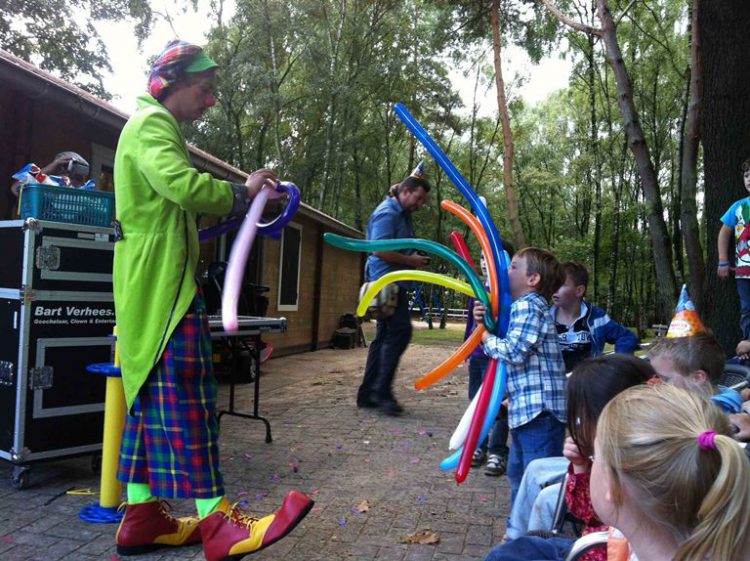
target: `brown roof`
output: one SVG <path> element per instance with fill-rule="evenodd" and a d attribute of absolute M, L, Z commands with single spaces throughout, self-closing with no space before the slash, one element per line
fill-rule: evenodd
<path fill-rule="evenodd" d="M 51 96 L 54 102 L 68 107 L 76 111 L 83 112 L 91 119 L 104 126 L 120 130 L 128 119 L 129 115 L 94 95 L 62 79 L 42 70 L 28 62 L 0 49 L 0 79 L 4 85 L 16 88 L 35 99 Z M 222 179 L 242 181 L 247 177 L 247 173 L 188 143 L 188 148 L 192 155 L 195 165 Z M 302 202 L 299 212 L 328 226 L 357 237 L 362 237 L 362 233 L 350 226 Z"/>

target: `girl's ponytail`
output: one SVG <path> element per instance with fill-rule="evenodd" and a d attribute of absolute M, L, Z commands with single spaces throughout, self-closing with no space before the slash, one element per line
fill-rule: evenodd
<path fill-rule="evenodd" d="M 750 477 L 748 477 L 748 459 L 736 441 L 726 435 L 714 435 L 713 445 L 709 450 L 702 446 L 701 454 L 718 454 L 720 458 L 720 468 L 715 480 L 704 497 L 697 515 L 697 524 L 687 538 L 680 546 L 673 561 L 703 561 L 708 558 L 718 560 L 737 560 L 742 559 L 750 521 Z"/>

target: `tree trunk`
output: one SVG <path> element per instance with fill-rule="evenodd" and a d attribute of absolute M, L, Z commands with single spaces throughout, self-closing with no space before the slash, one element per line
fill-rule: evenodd
<path fill-rule="evenodd" d="M 647 219 L 651 235 L 657 281 L 657 296 L 659 318 L 665 320 L 669 318 L 675 302 L 676 290 L 670 239 L 664 218 L 663 206 L 657 177 L 652 163 L 650 154 L 634 103 L 630 79 L 624 64 L 616 33 L 614 21 L 605 0 L 599 0 L 598 16 L 602 24 L 602 36 L 605 43 L 608 61 L 613 69 L 618 91 L 618 102 L 623 119 L 630 149 L 634 156 L 642 183 L 647 205 Z"/>
<path fill-rule="evenodd" d="M 279 166 L 283 161 L 280 131 L 282 113 L 279 92 L 279 74 L 278 63 L 274 38 L 275 34 L 273 29 L 267 0 L 265 0 L 263 6 L 269 49 L 269 56 L 271 64 L 271 75 L 269 79 L 269 89 L 274 102 L 274 145 Z"/>
<path fill-rule="evenodd" d="M 679 141 L 677 146 L 675 159 L 671 167 L 670 182 L 673 187 L 673 210 L 670 217 L 673 223 L 673 249 L 675 257 L 676 276 L 678 284 L 686 282 L 683 255 L 684 251 L 682 225 L 682 201 L 684 194 L 683 183 L 685 151 L 687 142 L 686 135 L 690 99 L 691 65 L 686 66 L 682 113 L 680 118 Z M 675 175 L 674 169 L 676 168 L 676 182 L 671 181 Z M 687 32 L 690 34 L 690 27 Z"/>
<path fill-rule="evenodd" d="M 743 190 L 741 164 L 750 152 L 750 137 L 748 133 L 748 119 L 750 115 L 750 59 L 747 55 L 750 51 L 750 5 L 744 0 L 724 0 L 702 3 L 698 18 L 698 26 L 702 37 L 699 59 L 703 69 L 703 100 L 701 131 L 704 153 L 705 197 L 705 214 L 707 218 L 708 274 L 704 318 L 724 348 L 732 351 L 740 336 L 739 325 L 739 305 L 735 283 L 731 280 L 720 281 L 716 275 L 717 253 L 717 238 L 720 225 L 719 218 L 733 202 L 748 194 Z"/>
<path fill-rule="evenodd" d="M 592 34 L 588 34 L 588 62 L 587 77 L 589 84 L 590 122 L 590 149 L 592 157 L 592 163 L 590 167 L 597 171 L 599 170 L 598 129 L 598 123 L 596 115 L 596 72 L 594 47 L 596 37 Z M 593 301 L 598 303 L 598 292 L 600 265 L 601 232 L 602 222 L 602 193 L 601 174 L 597 173 L 595 177 L 593 171 L 588 171 L 589 182 L 594 184 L 594 237 L 592 282 L 593 286 Z"/>
<path fill-rule="evenodd" d="M 492 0 L 492 23 L 495 79 L 497 92 L 498 108 L 502 125 L 504 150 L 503 151 L 503 180 L 508 209 L 508 213 L 513 241 L 517 250 L 526 245 L 523 230 L 519 217 L 515 189 L 513 183 L 513 154 L 514 148 L 503 78 L 501 60 L 501 41 L 499 11 L 499 0 Z"/>
<path fill-rule="evenodd" d="M 700 137 L 702 92 L 703 86 L 703 71 L 701 61 L 701 37 L 699 21 L 701 6 L 700 0 L 692 0 L 692 17 L 690 89 L 690 97 L 684 142 L 681 184 L 681 228 L 686 250 L 691 281 L 691 295 L 699 313 L 705 309 L 704 300 L 706 289 L 705 265 L 697 215 L 696 200 L 697 166 Z"/>

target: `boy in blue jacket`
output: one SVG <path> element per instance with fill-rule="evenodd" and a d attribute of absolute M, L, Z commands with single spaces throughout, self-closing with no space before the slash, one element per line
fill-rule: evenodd
<path fill-rule="evenodd" d="M 616 353 L 631 354 L 639 348 L 639 339 L 634 333 L 610 318 L 604 310 L 591 304 L 584 299 L 588 283 L 588 272 L 585 266 L 580 263 L 569 261 L 562 264 L 566 275 L 565 283 L 553 294 L 553 306 L 549 309 L 555 322 L 567 373 L 571 371 L 578 363 L 586 358 L 602 354 L 606 342 L 614 344 Z"/>

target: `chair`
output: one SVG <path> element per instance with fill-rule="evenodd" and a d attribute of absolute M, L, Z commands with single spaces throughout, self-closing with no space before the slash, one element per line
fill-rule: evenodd
<path fill-rule="evenodd" d="M 603 547 L 606 548 L 609 533 L 608 531 L 592 532 L 584 536 L 575 541 L 565 560 L 566 561 L 577 561 L 586 553 L 595 549 Z"/>
<path fill-rule="evenodd" d="M 566 523 L 572 527 L 572 531 L 575 536 L 580 536 L 582 532 L 583 523 L 568 511 L 567 505 L 565 501 L 566 489 L 569 475 L 566 472 L 561 483 L 560 491 L 558 495 L 551 529 L 551 533 L 556 536 L 561 534 L 566 535 L 564 530 Z"/>
<path fill-rule="evenodd" d="M 750 367 L 738 364 L 728 363 L 724 366 L 724 371 L 718 384 L 738 391 L 747 387 L 750 385 Z"/>

